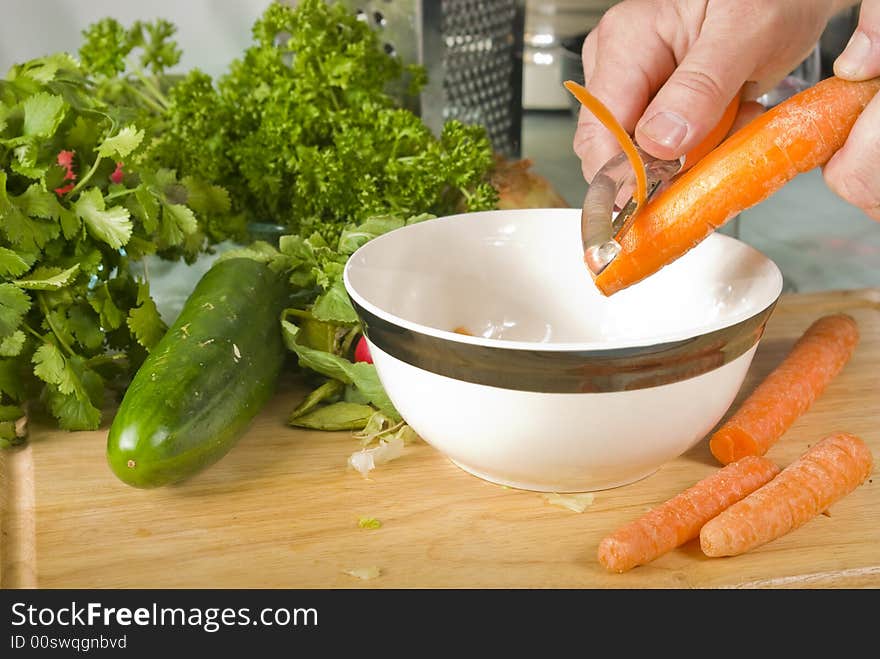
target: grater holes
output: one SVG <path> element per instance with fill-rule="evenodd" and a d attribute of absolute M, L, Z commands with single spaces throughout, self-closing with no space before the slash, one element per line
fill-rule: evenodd
<path fill-rule="evenodd" d="M 362 9 L 359 8 L 355 10 L 355 15 L 358 20 L 364 22 L 369 22 L 369 18 L 367 13 Z"/>
<path fill-rule="evenodd" d="M 393 57 L 397 55 L 396 49 L 393 44 L 386 42 L 383 46 L 384 52 L 389 56 Z"/>
<path fill-rule="evenodd" d="M 378 11 L 373 12 L 373 17 L 375 24 L 379 27 L 384 28 L 387 24 L 387 20 L 384 15 Z"/>

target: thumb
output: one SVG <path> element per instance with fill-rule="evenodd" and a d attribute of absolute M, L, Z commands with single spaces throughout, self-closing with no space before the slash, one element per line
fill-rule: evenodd
<path fill-rule="evenodd" d="M 834 73 L 839 77 L 851 80 L 866 80 L 880 75 L 880 0 L 864 0 L 861 6 L 858 26 L 844 50 L 834 63 Z"/>
<path fill-rule="evenodd" d="M 715 28 L 710 24 L 704 24 L 700 35 L 682 61 L 648 106 L 636 128 L 635 136 L 640 146 L 653 156 L 664 159 L 676 159 L 700 143 L 720 120 L 725 109 L 755 68 L 756 49 L 743 46 L 741 35 L 736 35 L 731 26 Z"/>

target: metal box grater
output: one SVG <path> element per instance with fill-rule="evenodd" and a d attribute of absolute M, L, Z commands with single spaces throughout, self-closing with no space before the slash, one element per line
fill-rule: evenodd
<path fill-rule="evenodd" d="M 524 0 L 340 0 L 379 32 L 387 52 L 399 55 L 405 63 L 420 63 L 427 70 L 428 82 L 414 108 L 437 135 L 447 119 L 458 119 L 466 123 L 477 123 L 486 126 L 495 151 L 509 157 L 519 157 L 522 125 L 522 61 L 525 6 Z"/>

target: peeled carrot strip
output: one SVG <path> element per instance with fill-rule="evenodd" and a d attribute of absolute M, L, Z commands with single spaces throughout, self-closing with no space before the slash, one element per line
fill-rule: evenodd
<path fill-rule="evenodd" d="M 626 155 L 634 171 L 636 178 L 636 188 L 634 196 L 636 203 L 636 212 L 644 204 L 647 194 L 647 177 L 644 163 L 632 139 L 607 107 L 598 99 L 587 91 L 584 87 L 573 81 L 569 80 L 563 83 L 566 88 L 585 107 L 611 132 Z"/>
<path fill-rule="evenodd" d="M 710 557 L 738 555 L 778 538 L 799 527 L 826 510 L 832 504 L 856 489 L 871 473 L 873 462 L 871 451 L 861 439 L 848 433 L 838 433 L 827 437 L 814 446 L 771 481 L 742 500 L 734 504 L 705 525 L 700 532 L 701 550 Z"/>
<path fill-rule="evenodd" d="M 598 560 L 608 570 L 621 573 L 639 565 L 647 563 L 667 552 L 698 536 L 702 526 L 732 504 L 742 499 L 769 481 L 779 473 L 779 469 L 772 461 L 759 457 L 749 457 L 721 469 L 602 540 L 598 549 Z"/>
<path fill-rule="evenodd" d="M 843 146 L 858 116 L 880 88 L 880 78 L 861 82 L 851 82 L 832 77 L 794 96 L 758 117 L 735 133 L 642 207 L 625 236 L 620 239 L 622 251 L 594 281 L 604 295 L 610 295 L 643 279 L 681 256 L 734 216 L 768 197 L 797 175 L 824 164 Z"/>
<path fill-rule="evenodd" d="M 723 465 L 749 455 L 763 455 L 779 439 L 798 417 L 804 413 L 849 360 L 859 339 L 859 332 L 855 319 L 845 314 L 837 314 L 819 318 L 803 334 L 783 361 L 766 377 L 728 420 L 711 436 L 709 445 L 712 453 Z"/>

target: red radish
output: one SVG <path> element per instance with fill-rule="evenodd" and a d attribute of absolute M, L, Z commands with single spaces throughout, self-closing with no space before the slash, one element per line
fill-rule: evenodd
<path fill-rule="evenodd" d="M 370 353 L 368 345 L 366 341 L 366 337 L 362 335 L 357 343 L 354 354 L 355 362 L 360 362 L 373 363 Z"/>
<path fill-rule="evenodd" d="M 110 179 L 113 183 L 118 184 L 122 182 L 124 174 L 122 169 L 123 163 L 117 161 L 115 171 L 110 175 Z"/>

